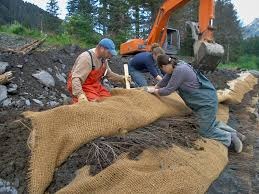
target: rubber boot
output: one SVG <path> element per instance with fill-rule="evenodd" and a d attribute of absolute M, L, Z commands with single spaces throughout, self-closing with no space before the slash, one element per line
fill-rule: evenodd
<path fill-rule="evenodd" d="M 231 143 L 233 144 L 235 152 L 237 153 L 241 153 L 243 148 L 243 144 L 241 140 L 239 138 L 236 133 L 231 133 Z"/>

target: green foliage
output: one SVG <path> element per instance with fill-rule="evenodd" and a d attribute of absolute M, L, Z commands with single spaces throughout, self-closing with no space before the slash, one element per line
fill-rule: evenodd
<path fill-rule="evenodd" d="M 64 34 L 54 35 L 48 35 L 46 42 L 51 45 L 67 45 L 72 44 L 72 41 L 68 34 L 62 33 Z"/>
<path fill-rule="evenodd" d="M 20 24 L 16 22 L 10 26 L 10 31 L 15 34 L 20 35 L 28 33 L 26 32 L 26 28 L 24 27 Z"/>
<path fill-rule="evenodd" d="M 238 19 L 237 12 L 235 11 L 233 3 L 229 0 L 218 0 L 217 2 L 216 0 L 215 13 L 215 25 L 216 29 L 215 34 L 214 32 L 216 42 L 224 46 L 225 51 L 225 55 L 223 59 L 224 62 L 227 63 L 231 61 L 233 62 L 238 60 L 239 56 L 242 55 L 241 43 L 242 39 L 242 35 L 241 30 L 240 23 Z"/>
<path fill-rule="evenodd" d="M 49 0 L 47 4 L 47 11 L 52 15 L 56 17 L 59 15 L 58 10 L 59 10 L 58 1 L 56 0 Z"/>
<path fill-rule="evenodd" d="M 75 14 L 78 10 L 79 2 L 79 0 L 68 0 L 67 3 L 67 9 L 68 11 L 67 16 L 71 16 Z"/>
<path fill-rule="evenodd" d="M 6 25 L 0 26 L 0 32 L 3 32 L 9 34 L 17 35 L 21 36 L 34 38 L 36 39 L 40 39 L 44 37 L 45 35 L 46 34 L 42 34 L 36 29 L 31 29 L 27 28 L 16 22 L 16 23 L 10 25 Z M 80 42 L 80 40 L 74 39 L 66 32 L 63 32 L 59 34 L 48 34 L 46 41 L 47 44 L 49 45 L 62 46 L 72 44 L 76 44 L 84 47 L 88 46 L 83 42 Z"/>
<path fill-rule="evenodd" d="M 88 18 L 80 14 L 75 14 L 69 18 L 67 23 L 65 24 L 65 28 L 68 34 L 74 39 L 80 40 L 80 42 L 82 42 L 86 44 L 96 45 L 99 41 L 101 37 L 101 36 L 94 31 L 92 21 Z"/>
<path fill-rule="evenodd" d="M 185 32 L 184 37 L 182 41 L 181 40 L 181 44 L 180 55 L 187 56 L 193 56 L 193 52 L 194 54 L 193 49 L 194 39 L 192 38 L 192 34 L 191 29 L 189 26 L 186 30 L 186 34 Z"/>
<path fill-rule="evenodd" d="M 25 27 L 19 23 L 17 22 L 12 23 L 14 24 L 8 25 L 4 25 L 0 27 L 0 31 L 3 32 L 19 35 L 32 37 L 33 38 L 41 37 L 41 33 L 37 30 L 31 29 Z"/>
<path fill-rule="evenodd" d="M 237 61 L 237 62 L 233 63 L 235 62 L 225 64 L 221 64 L 220 63 L 219 68 L 237 68 L 250 70 L 253 69 L 259 70 L 259 57 L 254 55 L 243 55 L 245 56 L 241 56 Z"/>
<path fill-rule="evenodd" d="M 259 57 L 259 37 L 253 37 L 243 40 L 242 44 L 242 48 L 243 52 L 250 55 L 254 55 Z"/>
<path fill-rule="evenodd" d="M 58 18 L 52 15 L 33 4 L 19 0 L 0 0 L 0 25 L 7 25 L 15 22 L 16 21 L 25 26 L 29 28 L 37 28 L 38 30 L 42 30 L 46 32 L 52 31 L 52 26 L 48 25 L 54 23 L 56 28 L 61 25 L 62 21 Z M 21 33 L 21 29 L 16 33 Z"/>

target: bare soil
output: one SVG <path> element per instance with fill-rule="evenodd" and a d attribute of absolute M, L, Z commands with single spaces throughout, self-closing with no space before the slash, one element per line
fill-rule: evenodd
<path fill-rule="evenodd" d="M 259 193 L 259 159 L 258 155 L 259 151 L 259 118 L 256 118 L 255 114 L 248 111 L 248 107 L 256 107 L 252 102 L 252 98 L 258 96 L 259 92 L 259 84 L 257 84 L 252 91 L 248 92 L 244 97 L 241 104 L 235 105 L 230 105 L 230 118 L 228 124 L 237 130 L 245 135 L 247 139 L 244 143 L 244 148 L 242 154 L 237 154 L 233 152 L 229 152 L 229 162 L 227 166 L 220 176 L 209 188 L 207 193 L 211 194 L 232 193 L 243 193 L 241 194 Z"/>

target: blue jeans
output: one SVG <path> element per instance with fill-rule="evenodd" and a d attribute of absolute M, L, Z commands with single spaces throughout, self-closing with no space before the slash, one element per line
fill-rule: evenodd
<path fill-rule="evenodd" d="M 148 85 L 147 80 L 146 80 L 144 75 L 141 71 L 136 69 L 130 65 L 130 62 L 129 65 L 129 73 L 131 76 L 134 82 L 136 87 L 148 86 L 146 85 Z"/>

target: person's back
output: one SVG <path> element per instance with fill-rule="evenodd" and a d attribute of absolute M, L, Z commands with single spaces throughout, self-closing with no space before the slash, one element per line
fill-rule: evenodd
<path fill-rule="evenodd" d="M 148 69 L 147 65 L 152 65 L 154 62 L 155 64 L 155 62 L 152 56 L 152 53 L 148 52 L 143 52 L 136 54 L 130 61 L 130 65 L 131 65 L 136 69 L 142 71 L 147 71 Z"/>
<path fill-rule="evenodd" d="M 164 50 L 158 45 L 160 44 L 154 43 L 151 48 L 151 52 L 142 52 L 135 55 L 129 62 L 129 72 L 132 77 L 136 87 L 138 87 L 147 86 L 148 84 L 146 79 L 143 73 L 148 72 L 157 80 L 160 81 L 162 78 L 162 74 L 158 67 L 156 65 L 156 60 L 158 55 L 163 54 L 164 54 Z"/>

